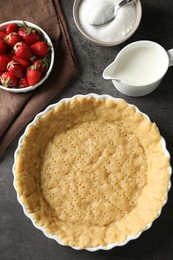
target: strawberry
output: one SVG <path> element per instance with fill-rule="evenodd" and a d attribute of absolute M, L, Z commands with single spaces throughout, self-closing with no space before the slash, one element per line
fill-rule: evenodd
<path fill-rule="evenodd" d="M 41 72 L 40 72 L 38 67 L 34 65 L 33 65 L 29 67 L 26 72 L 26 77 L 28 81 L 29 85 L 33 86 L 34 85 L 40 80 L 41 76 Z"/>
<path fill-rule="evenodd" d="M 27 78 L 21 78 L 19 81 L 19 87 L 22 88 L 28 87 L 29 85 Z"/>
<path fill-rule="evenodd" d="M 31 65 L 31 61 L 28 59 L 22 59 L 14 55 L 12 58 L 14 60 L 19 62 L 24 68 L 25 69 L 26 69 Z"/>
<path fill-rule="evenodd" d="M 45 75 L 48 69 L 49 65 L 49 63 L 47 59 L 34 59 L 32 64 L 37 66 L 38 67 L 40 72 L 41 72 L 42 75 Z"/>
<path fill-rule="evenodd" d="M 23 40 L 24 41 L 29 45 L 31 45 L 40 40 L 40 35 L 36 29 L 35 31 L 35 29 L 28 26 L 24 23 L 24 27 L 20 29 L 19 29 L 18 33 L 21 37 Z"/>
<path fill-rule="evenodd" d="M 18 62 L 13 60 L 11 61 L 7 64 L 7 69 L 11 76 L 14 76 L 18 78 L 22 78 L 24 75 L 24 70 L 23 66 Z"/>
<path fill-rule="evenodd" d="M 5 71 L 0 71 L 0 78 L 1 76 L 4 72 Z"/>
<path fill-rule="evenodd" d="M 0 71 L 5 71 L 8 63 L 9 62 L 11 61 L 11 58 L 10 58 L 6 55 L 5 54 L 1 54 L 0 57 Z"/>
<path fill-rule="evenodd" d="M 11 23 L 7 25 L 6 28 L 6 33 L 9 34 L 12 32 L 18 32 L 19 28 L 17 24 L 13 23 Z"/>
<path fill-rule="evenodd" d="M 7 34 L 5 32 L 1 31 L 0 32 L 0 38 L 3 39 L 5 38 Z"/>
<path fill-rule="evenodd" d="M 17 34 L 19 33 L 13 32 L 12 32 L 5 37 L 5 41 L 6 41 L 8 45 L 13 47 L 16 43 L 21 41 L 21 39 L 20 35 Z"/>
<path fill-rule="evenodd" d="M 35 43 L 30 46 L 30 48 L 33 54 L 34 55 L 40 58 L 43 58 L 48 54 L 49 50 L 49 46 L 45 43 L 47 42 L 39 41 Z"/>
<path fill-rule="evenodd" d="M 28 44 L 24 42 L 19 42 L 15 44 L 13 50 L 14 50 L 14 54 L 18 57 L 24 59 L 29 59 L 33 56 L 32 55 L 30 48 Z"/>
<path fill-rule="evenodd" d="M 1 76 L 1 84 L 6 87 L 17 86 L 18 82 L 18 79 L 15 77 L 9 74 L 11 73 L 8 72 L 4 72 Z"/>
<path fill-rule="evenodd" d="M 2 38 L 1 40 L 0 38 L 0 54 L 5 54 L 6 50 L 7 50 L 7 46 Z"/>

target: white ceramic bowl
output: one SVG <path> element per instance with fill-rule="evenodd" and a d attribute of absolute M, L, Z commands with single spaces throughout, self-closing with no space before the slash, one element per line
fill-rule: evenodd
<path fill-rule="evenodd" d="M 13 184 L 16 191 L 16 178 L 15 174 L 16 168 L 16 159 L 22 145 L 22 143 L 28 128 L 33 125 L 34 125 L 37 120 L 43 116 L 49 111 L 55 108 L 55 107 L 63 102 L 66 102 L 71 100 L 71 98 L 65 98 L 58 102 L 47 107 L 44 111 L 39 113 L 34 119 L 27 127 L 24 133 L 19 140 L 17 149 L 16 150 L 14 156 L 13 174 L 14 178 Z M 130 241 L 138 238 L 142 233 L 144 231 L 148 229 L 152 226 L 152 223 L 148 223 L 146 226 L 145 230 L 143 230 L 132 236 L 128 236 L 124 242 L 120 243 L 113 243 L 105 246 L 91 247 L 83 248 L 86 250 L 93 252 L 93 251 L 102 250 L 109 250 L 115 247 L 119 246 L 123 246 L 129 242 Z M 26 206 L 22 203 L 18 194 L 17 192 L 17 199 L 18 201 L 21 205 L 23 209 L 24 213 L 32 222 L 35 227 L 43 232 L 45 236 L 56 241 L 60 244 L 66 246 L 61 240 L 58 236 L 52 235 L 47 232 L 42 226 L 38 226 L 35 222 L 34 218 L 33 217 L 27 210 Z M 115 102 L 118 100 L 122 100 L 118 98 L 114 98 L 108 95 L 98 95 L 92 93 L 84 96 L 82 95 L 78 95 L 74 96 L 74 98 L 79 97 L 93 97 L 97 99 L 109 99 L 114 101 Z M 162 147 L 164 153 L 166 157 L 170 159 L 170 155 L 167 149 L 166 150 L 166 145 L 165 141 L 163 137 L 161 137 Z M 134 106 L 137 112 L 141 113 L 144 116 L 149 120 L 150 120 L 148 116 L 145 114 L 139 111 L 139 110 L 136 106 L 129 104 L 127 105 L 132 106 Z M 168 171 L 168 173 L 171 177 L 172 170 L 170 166 L 169 166 Z M 169 181 L 169 182 L 167 190 L 168 192 L 171 186 L 171 181 Z M 161 210 L 160 209 L 157 213 L 157 218 L 161 214 Z M 163 205 L 165 205 L 167 201 L 167 197 L 163 202 Z M 72 247 L 72 248 L 77 250 L 81 250 L 80 248 L 76 247 Z"/>
<path fill-rule="evenodd" d="M 4 89 L 3 90 L 15 93 L 22 93 L 34 90 L 35 89 L 41 85 L 49 76 L 52 70 L 54 62 L 54 58 L 55 54 L 54 53 L 54 48 L 51 40 L 47 33 L 40 27 L 37 25 L 28 21 L 25 21 L 27 25 L 33 28 L 34 28 L 40 32 L 43 38 L 47 43 L 50 47 L 50 64 L 45 76 L 36 84 L 32 86 L 30 86 L 23 88 L 16 88 L 12 87 L 8 88 L 4 86 L 0 85 L 0 89 Z M 11 23 L 15 23 L 21 25 L 23 25 L 23 20 L 13 20 L 5 22 L 1 24 L 0 25 L 0 30 L 5 30 L 6 26 Z"/>
<path fill-rule="evenodd" d="M 134 1 L 136 8 L 136 19 L 132 29 L 123 37 L 120 37 L 122 38 L 116 40 L 112 40 L 108 42 L 103 40 L 98 40 L 90 36 L 90 34 L 86 32 L 86 31 L 83 27 L 80 21 L 79 14 L 79 8 L 82 1 L 83 0 L 75 0 L 73 6 L 73 18 L 76 25 L 81 34 L 88 40 L 96 45 L 103 46 L 115 46 L 120 44 L 128 39 L 134 34 L 138 27 L 140 23 L 142 15 L 142 8 L 140 0 L 134 0 Z"/>

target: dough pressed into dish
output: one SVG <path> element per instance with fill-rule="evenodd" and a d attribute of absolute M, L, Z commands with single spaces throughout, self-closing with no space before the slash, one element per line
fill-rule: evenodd
<path fill-rule="evenodd" d="M 26 131 L 16 157 L 15 176 L 15 186 L 20 200 L 26 210 L 32 217 L 36 225 L 44 228 L 48 234 L 58 236 L 64 244 L 80 248 L 103 246 L 114 243 L 123 243 L 127 238 L 145 230 L 148 224 L 153 222 L 158 215 L 167 197 L 168 187 L 170 176 L 168 169 L 170 165 L 169 159 L 163 151 L 160 133 L 156 125 L 149 120 L 146 116 L 137 110 L 135 106 L 129 105 L 123 100 L 114 101 L 106 98 L 98 99 L 91 97 L 76 97 L 68 101 L 62 102 L 34 122 Z"/>

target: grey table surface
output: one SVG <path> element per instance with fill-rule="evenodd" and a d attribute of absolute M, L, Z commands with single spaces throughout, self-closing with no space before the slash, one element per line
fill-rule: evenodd
<path fill-rule="evenodd" d="M 84 250 L 80 251 L 76 251 L 68 247 L 64 247 L 51 240 L 44 236 L 42 232 L 36 229 L 28 218 L 24 214 L 21 207 L 17 201 L 15 192 L 13 186 L 13 177 L 12 173 L 13 157 L 17 144 L 19 138 L 22 133 L 20 133 L 10 146 L 4 155 L 0 163 L 0 260 L 42 260 L 47 259 L 72 260 L 87 259 L 102 260 L 106 259 L 149 260 L 169 260 L 173 259 L 173 193 L 170 189 L 168 202 L 164 207 L 161 216 L 156 220 L 151 228 L 143 233 L 138 239 L 130 242 L 125 246 L 115 248 L 109 251 L 99 251 L 92 253 Z M 134 35 L 127 41 L 119 46 L 109 47 L 99 47 L 90 43 L 80 34 L 75 25 L 73 19 L 72 12 L 73 0 L 65 0 L 61 1 L 64 12 L 69 28 L 80 70 L 78 77 L 71 82 L 52 102 L 56 102 L 65 97 L 70 97 L 76 94 L 85 94 L 93 92 L 99 94 L 109 94 L 115 97 L 120 97 L 133 104 L 137 105 L 139 109 L 149 115 L 152 121 L 156 122 L 159 128 L 161 133 L 166 140 L 168 149 L 173 157 L 172 147 L 173 145 L 173 67 L 170 67 L 158 89 L 152 93 L 146 96 L 138 98 L 134 98 L 123 95 L 116 91 L 111 82 L 103 80 L 101 75 L 104 69 L 115 57 L 120 50 L 127 44 L 137 40 L 152 40 L 158 42 L 167 50 L 173 47 L 173 0 L 141 0 L 143 12 L 142 20 L 140 26 Z"/>

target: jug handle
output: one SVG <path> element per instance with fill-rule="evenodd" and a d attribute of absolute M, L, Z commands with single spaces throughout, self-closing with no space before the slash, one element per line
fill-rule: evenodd
<path fill-rule="evenodd" d="M 169 67 L 172 66 L 173 66 L 173 49 L 171 49 L 167 51 L 169 59 Z"/>

